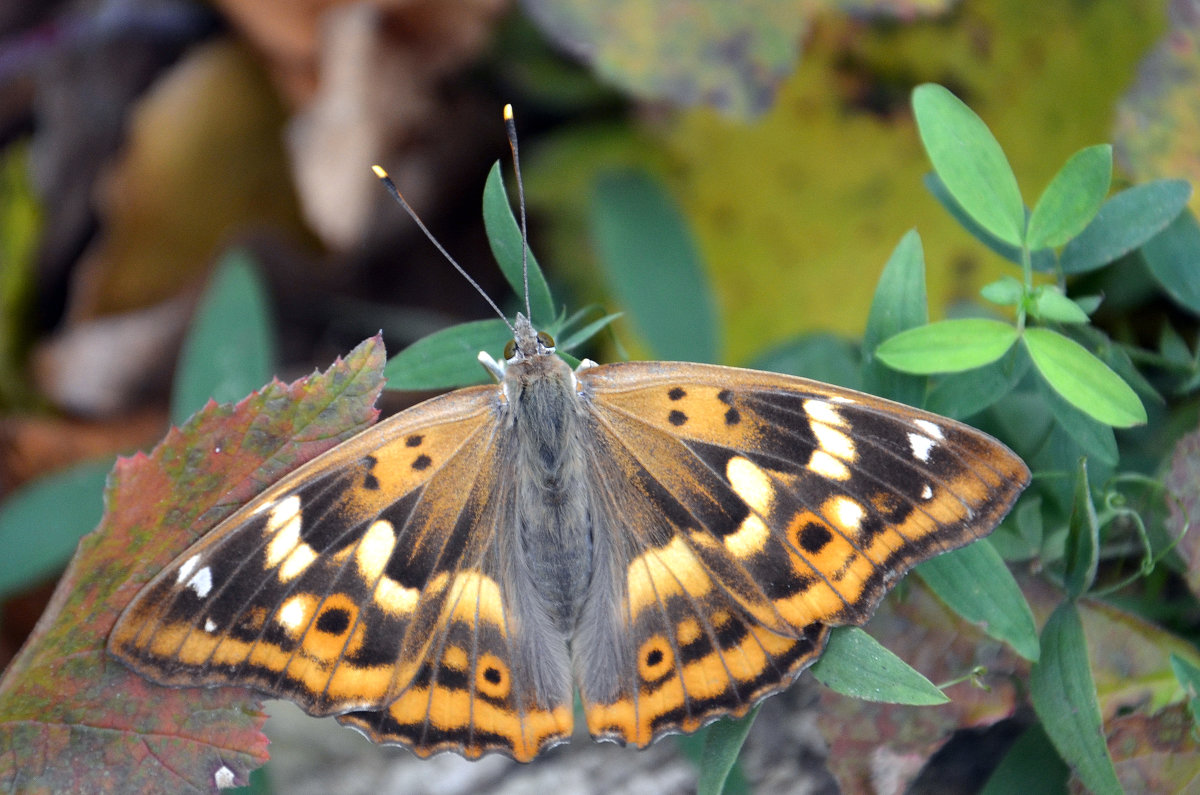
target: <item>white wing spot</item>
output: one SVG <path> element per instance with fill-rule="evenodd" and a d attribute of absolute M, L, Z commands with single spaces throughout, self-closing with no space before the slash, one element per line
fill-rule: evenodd
<path fill-rule="evenodd" d="M 845 461 L 852 462 L 856 459 L 856 449 L 853 441 L 849 435 L 829 425 L 818 422 L 811 422 L 810 427 L 822 451 Z"/>
<path fill-rule="evenodd" d="M 209 633 L 213 633 L 217 627 L 210 617 L 205 619 L 204 628 L 205 632 Z"/>
<path fill-rule="evenodd" d="M 828 402 L 814 399 L 804 400 L 804 409 L 811 420 L 833 426 L 841 426 L 845 424 L 844 418 Z"/>
<path fill-rule="evenodd" d="M 222 789 L 233 788 L 236 784 L 236 780 L 234 772 L 226 766 L 222 765 L 216 772 L 214 776 L 214 781 L 217 788 Z"/>
<path fill-rule="evenodd" d="M 206 598 L 212 587 L 212 576 L 211 569 L 206 566 L 194 574 L 187 582 L 186 587 L 192 589 L 200 599 Z"/>
<path fill-rule="evenodd" d="M 940 426 L 928 420 L 918 419 L 913 422 L 928 434 L 931 438 L 938 440 L 944 440 L 944 435 Z"/>
<path fill-rule="evenodd" d="M 925 500 L 929 500 L 933 497 L 933 493 L 932 489 L 929 484 L 924 484 L 921 494 L 921 498 Z"/>
<path fill-rule="evenodd" d="M 848 467 L 840 460 L 822 450 L 814 450 L 807 465 L 809 470 L 819 475 L 834 480 L 843 481 L 851 479 L 852 474 Z"/>
<path fill-rule="evenodd" d="M 865 512 L 863 507 L 853 500 L 845 496 L 834 498 L 833 511 L 836 515 L 836 519 L 840 527 L 847 531 L 859 530 Z"/>
<path fill-rule="evenodd" d="M 728 460 L 726 475 L 733 490 L 755 511 L 762 515 L 768 515 L 774 499 L 774 489 L 768 476 L 760 467 L 744 457 L 734 456 Z"/>
<path fill-rule="evenodd" d="M 273 568 L 280 565 L 300 543 L 301 518 L 299 512 L 300 500 L 294 496 L 286 499 L 273 509 L 264 527 L 264 534 L 271 537 L 266 549 L 266 568 Z"/>
<path fill-rule="evenodd" d="M 177 583 L 183 583 L 189 576 L 199 561 L 201 556 L 198 554 L 191 557 L 180 566 L 177 576 Z"/>
<path fill-rule="evenodd" d="M 915 433 L 909 433 L 908 437 L 913 456 L 923 462 L 928 462 L 931 450 L 937 445 L 932 438 Z"/>
<path fill-rule="evenodd" d="M 294 632 L 301 628 L 305 622 L 307 615 L 307 611 L 303 597 L 299 596 L 294 596 L 283 605 L 278 612 L 277 621 L 290 631 Z"/>

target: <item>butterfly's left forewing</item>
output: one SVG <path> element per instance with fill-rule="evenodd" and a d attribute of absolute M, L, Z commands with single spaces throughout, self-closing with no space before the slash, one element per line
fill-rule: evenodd
<path fill-rule="evenodd" d="M 821 653 L 830 625 L 865 623 L 888 588 L 916 563 L 985 535 L 1005 514 L 1030 477 L 1024 463 L 996 440 L 959 423 L 866 395 L 799 378 L 707 365 L 643 362 L 594 367 L 580 372 L 581 389 L 591 407 L 597 470 L 595 503 L 603 507 L 618 490 L 623 508 L 599 512 L 599 520 L 628 534 L 615 608 L 624 637 L 605 642 L 606 621 L 593 616 L 587 625 L 593 647 L 617 641 L 628 644 L 633 658 L 617 687 L 588 688 L 601 674 L 583 675 L 581 685 L 590 730 L 597 736 L 643 745 L 665 732 L 690 731 L 721 714 L 743 715 L 758 699 L 785 686 Z"/>
<path fill-rule="evenodd" d="M 495 386 L 454 392 L 390 419 L 295 471 L 247 504 L 180 556 L 134 598 L 110 635 L 109 651 L 148 678 L 171 685 L 241 685 L 293 700 L 313 715 L 335 715 L 379 741 L 406 744 L 422 755 L 449 748 L 474 757 L 492 749 L 527 759 L 570 732 L 569 692 L 553 704 L 536 705 L 525 681 L 512 672 L 528 667 L 513 639 L 501 563 L 496 554 L 496 505 L 504 503 L 497 435 Z"/>

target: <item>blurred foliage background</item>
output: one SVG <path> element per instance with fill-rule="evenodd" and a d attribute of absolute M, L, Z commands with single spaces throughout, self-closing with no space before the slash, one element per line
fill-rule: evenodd
<path fill-rule="evenodd" d="M 931 313 L 937 319 L 973 297 L 1006 266 L 972 240 L 921 186 L 928 167 L 909 107 L 911 88 L 929 80 L 948 86 L 989 124 L 1027 189 L 1039 192 L 1068 155 L 1087 144 L 1114 142 L 1117 185 L 1200 172 L 1197 7 L 1182 0 L 758 0 L 736 4 L 713 0 L 563 2 L 488 0 L 337 1 L 8 0 L 0 12 L 0 498 L 23 484 L 82 461 L 150 447 L 167 427 L 172 376 L 188 324 L 218 261 L 236 248 L 252 261 L 271 304 L 280 378 L 311 372 L 382 327 L 390 352 L 453 322 L 488 316 L 486 305 L 445 263 L 379 186 L 369 166 L 383 164 L 432 231 L 503 306 L 517 307 L 490 255 L 480 219 L 480 192 L 492 161 L 508 163 L 499 109 L 508 101 L 516 108 L 534 247 L 560 300 L 617 311 L 589 238 L 589 206 L 605 175 L 632 168 L 653 175 L 676 203 L 699 245 L 716 301 L 718 360 L 741 365 L 802 331 L 861 336 L 881 268 L 903 233 L 916 226 L 924 242 Z M 54 584 L 52 569 L 8 598 L 3 612 L 0 665 L 15 653 Z M 1164 310 L 1129 281 L 1101 285 L 1129 339 L 1156 340 Z M 632 327 L 620 324 L 595 357 L 645 353 Z M 1192 317 L 1176 325 L 1195 347 Z M 392 410 L 416 398 L 391 396 Z"/>

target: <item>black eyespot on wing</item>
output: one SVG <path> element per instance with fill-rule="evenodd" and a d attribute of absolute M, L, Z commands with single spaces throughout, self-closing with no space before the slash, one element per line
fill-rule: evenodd
<path fill-rule="evenodd" d="M 684 412 L 677 410 L 672 410 L 668 416 L 668 421 L 675 426 L 681 426 L 686 423 L 688 419 L 686 414 Z"/>
<path fill-rule="evenodd" d="M 350 613 L 344 609 L 338 608 L 329 608 L 321 612 L 316 623 L 316 629 L 321 632 L 336 636 L 343 634 L 348 629 L 350 622 Z"/>
<path fill-rule="evenodd" d="M 686 396 L 686 392 L 683 388 L 675 387 L 668 391 L 667 395 L 670 400 L 675 401 L 679 400 Z"/>
<path fill-rule="evenodd" d="M 832 539 L 832 534 L 828 528 L 816 522 L 810 522 L 801 529 L 799 536 L 799 542 L 802 549 L 809 554 L 818 554 Z"/>
<path fill-rule="evenodd" d="M 420 446 L 423 442 L 423 435 L 419 434 L 415 434 L 408 436 L 405 440 L 405 445 L 411 448 Z"/>
<path fill-rule="evenodd" d="M 429 467 L 432 463 L 432 459 L 427 455 L 421 454 L 413 461 L 412 466 L 413 469 L 419 471 L 423 471 Z"/>

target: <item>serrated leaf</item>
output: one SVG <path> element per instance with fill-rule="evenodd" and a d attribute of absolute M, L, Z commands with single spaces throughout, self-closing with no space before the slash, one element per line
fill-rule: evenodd
<path fill-rule="evenodd" d="M 1091 791 L 1102 794 L 1122 792 L 1106 747 L 1102 720 L 1087 654 L 1084 632 L 1075 602 L 1065 600 L 1051 615 L 1042 631 L 1042 655 L 1031 671 L 1030 684 L 1034 708 L 1052 742 L 1062 756 Z"/>
<path fill-rule="evenodd" d="M 1079 274 L 1100 268 L 1141 246 L 1168 226 L 1183 210 L 1191 193 L 1191 186 L 1184 180 L 1159 180 L 1145 184 L 1134 186 L 1116 194 L 1106 201 L 1086 228 L 1077 236 L 1071 239 L 1062 250 L 1059 265 L 1064 274 Z"/>
<path fill-rule="evenodd" d="M 1099 527 L 1089 485 L 1086 459 L 1081 459 L 1077 468 L 1074 499 L 1069 520 L 1066 548 L 1063 560 L 1065 565 L 1064 588 L 1071 599 L 1076 599 L 1086 593 L 1094 582 L 1099 560 Z"/>
<path fill-rule="evenodd" d="M 1003 241 L 1015 246 L 1022 245 L 1025 227 L 1025 211 L 1016 179 L 1000 146 L 984 122 L 964 103 L 943 86 L 926 83 L 914 89 L 912 102 L 922 142 L 938 176 L 961 207 L 983 227 Z"/>
<path fill-rule="evenodd" d="M 113 465 L 113 458 L 85 462 L 40 478 L 7 495 L 0 510 L 0 548 L 3 552 L 4 565 L 0 567 L 0 599 L 38 583 L 65 565 L 83 536 L 95 528 L 103 514 L 103 493 L 107 476 Z"/>
<path fill-rule="evenodd" d="M 1112 146 L 1105 144 L 1085 148 L 1074 154 L 1054 177 L 1039 199 L 1029 219 L 1027 238 L 1028 249 L 1035 250 L 1061 246 L 1084 229 L 1096 214 L 1103 203 L 1111 182 L 1112 162 Z"/>
<path fill-rule="evenodd" d="M 862 383 L 865 391 L 915 406 L 922 406 L 926 391 L 926 378 L 888 368 L 874 358 L 881 342 L 899 333 L 928 323 L 924 257 L 919 235 L 911 229 L 901 239 L 888 259 L 877 283 L 863 339 Z"/>
<path fill-rule="evenodd" d="M 494 257 L 510 286 L 524 305 L 525 297 L 523 261 L 523 253 L 528 255 L 529 302 L 532 315 L 530 319 L 536 328 L 543 329 L 551 325 L 555 316 L 552 296 L 542 271 L 531 249 L 526 249 L 521 233 L 519 222 L 514 215 L 504 184 L 499 161 L 493 165 L 486 181 L 483 196 L 483 217 L 489 243 Z"/>
<path fill-rule="evenodd" d="M 1161 232 L 1142 245 L 1141 254 L 1150 272 L 1168 295 L 1175 301 L 1196 315 L 1200 315 L 1200 226 L 1191 211 L 1183 211 Z"/>
<path fill-rule="evenodd" d="M 105 641 L 118 615 L 139 588 L 207 530 L 272 481 L 366 427 L 378 416 L 373 404 L 382 387 L 383 348 L 379 337 L 365 342 L 324 372 L 288 385 L 274 382 L 234 406 L 209 404 L 179 429 L 172 429 L 152 452 L 117 461 L 108 485 L 105 516 L 98 529 L 84 538 L 60 583 L 49 609 L 0 682 L 0 784 L 3 788 L 61 792 L 87 791 L 118 783 L 122 792 L 211 791 L 225 778 L 244 785 L 250 770 L 267 758 L 258 694 L 239 688 L 166 688 L 151 684 L 106 656 Z"/>
<path fill-rule="evenodd" d="M 232 250 L 223 257 L 198 307 L 181 351 L 172 392 L 171 419 L 178 426 L 210 400 L 229 402 L 240 398 L 270 379 L 275 369 L 275 345 L 265 288 L 249 253 L 243 250 Z"/>
<path fill-rule="evenodd" d="M 497 359 L 513 335 L 506 322 L 498 318 L 459 324 L 428 335 L 407 347 L 389 361 L 384 371 L 389 389 L 404 390 L 441 390 L 488 382 L 490 378 L 477 359 L 479 351 L 486 351 Z"/>
<path fill-rule="evenodd" d="M 826 650 L 810 670 L 816 679 L 837 692 L 865 700 L 898 704 L 929 705 L 946 703 L 949 699 L 931 682 L 860 628 L 856 627 L 837 627 L 832 630 Z"/>
<path fill-rule="evenodd" d="M 924 562 L 915 569 L 924 582 L 952 609 L 967 620 L 980 626 L 990 636 L 1007 643 L 1025 659 L 1036 660 L 1039 655 L 1038 637 L 1031 609 L 1015 580 L 999 554 L 989 543 L 975 543 Z"/>
<path fill-rule="evenodd" d="M 890 367 L 909 373 L 925 374 L 963 371 L 989 364 L 1005 354 L 1017 339 L 1017 331 L 1013 326 L 999 321 L 980 318 L 969 318 L 942 321 L 911 329 L 888 339 L 876 349 L 876 356 Z"/>
<path fill-rule="evenodd" d="M 1134 391 L 1114 372 L 1077 342 L 1049 329 L 1039 328 L 1027 328 L 1023 335 L 1025 345 L 1038 370 L 1055 391 L 1075 407 L 1098 420 L 1114 427 L 1129 427 L 1146 422 L 1147 416 L 1144 407 Z"/>
<path fill-rule="evenodd" d="M 600 260 L 614 294 L 656 356 L 668 360 L 713 362 L 718 354 L 717 322 L 714 302 L 700 255 L 686 222 L 672 198 L 652 176 L 640 171 L 612 172 L 597 178 L 590 207 L 591 227 Z"/>

